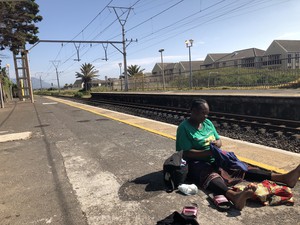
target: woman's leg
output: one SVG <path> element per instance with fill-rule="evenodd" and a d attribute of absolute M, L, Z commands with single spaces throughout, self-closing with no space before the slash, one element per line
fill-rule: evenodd
<path fill-rule="evenodd" d="M 256 181 L 260 182 L 264 180 L 271 180 L 271 174 L 273 173 L 259 169 L 249 169 L 245 174 L 245 175 L 244 179 L 250 181 Z"/>
<path fill-rule="evenodd" d="M 222 178 L 218 177 L 210 181 L 209 186 L 208 184 L 207 189 L 211 191 L 216 195 L 225 195 L 226 193 L 229 189 Z"/>
<path fill-rule="evenodd" d="M 292 188 L 295 186 L 300 176 L 300 163 L 296 168 L 285 174 L 280 174 L 272 173 L 271 176 L 271 180 L 275 182 L 279 182 L 283 183 Z"/>
<path fill-rule="evenodd" d="M 208 185 L 207 189 L 213 192 L 214 194 L 219 195 L 225 195 L 234 205 L 238 210 L 242 210 L 246 204 L 247 199 L 252 198 L 255 190 L 251 187 L 248 188 L 243 191 L 239 192 L 234 191 L 228 188 L 222 178 L 218 177 L 210 181 L 209 185 Z"/>
<path fill-rule="evenodd" d="M 262 182 L 260 181 L 267 180 L 271 180 L 271 181 L 283 183 L 292 188 L 295 186 L 300 176 L 300 165 L 297 166 L 299 167 L 297 167 L 291 171 L 285 174 L 281 174 L 273 173 L 265 171 L 258 169 L 254 169 L 248 170 L 245 174 L 245 178 L 246 180 L 257 181 Z"/>

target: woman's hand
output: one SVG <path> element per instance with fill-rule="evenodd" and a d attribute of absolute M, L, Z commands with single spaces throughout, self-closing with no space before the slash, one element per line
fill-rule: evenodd
<path fill-rule="evenodd" d="M 211 141 L 211 144 L 216 145 L 219 149 L 222 145 L 222 143 L 220 139 L 216 140 Z"/>

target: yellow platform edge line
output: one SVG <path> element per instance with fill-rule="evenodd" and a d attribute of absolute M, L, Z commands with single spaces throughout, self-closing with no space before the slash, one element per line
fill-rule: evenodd
<path fill-rule="evenodd" d="M 47 98 L 54 100 L 73 107 L 79 108 L 83 110 L 88 111 L 95 114 L 114 120 L 131 126 L 136 127 L 140 129 L 145 130 L 152 133 L 168 138 L 174 140 L 176 140 L 176 137 L 172 135 L 169 135 L 159 131 L 151 129 L 132 123 L 113 117 L 97 112 L 91 109 L 89 109 L 83 106 L 81 106 L 75 103 L 71 103 L 71 102 L 47 96 Z M 277 173 L 281 173 L 282 174 L 287 173 L 287 171 L 279 168 L 262 163 L 246 158 L 242 157 L 237 155 L 237 156 L 240 160 L 244 162 L 258 167 L 269 171 L 273 171 Z"/>

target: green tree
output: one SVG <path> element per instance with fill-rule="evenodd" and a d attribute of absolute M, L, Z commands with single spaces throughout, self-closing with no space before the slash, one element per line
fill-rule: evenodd
<path fill-rule="evenodd" d="M 81 79 L 84 84 L 84 91 L 89 91 L 91 88 L 91 83 L 92 79 L 98 76 L 97 73 L 100 71 L 94 69 L 96 68 L 91 64 L 89 63 L 85 63 L 81 65 L 80 72 L 76 72 L 76 78 L 81 78 Z"/>
<path fill-rule="evenodd" d="M 38 41 L 37 32 L 38 34 L 38 28 L 34 24 L 42 20 L 42 16 L 38 15 L 39 10 L 39 6 L 35 2 L 35 0 L 28 0 L 24 1 L 0 1 L 0 50 L 3 50 L 8 47 L 12 51 L 17 54 L 22 46 L 23 47 L 26 43 L 33 44 Z"/>
<path fill-rule="evenodd" d="M 131 65 L 127 67 L 128 76 L 130 76 L 130 77 L 138 74 L 142 74 L 145 69 L 141 69 L 140 66 L 136 65 Z"/>
<path fill-rule="evenodd" d="M 2 85 L 3 91 L 2 89 L 4 96 L 3 94 L 4 100 L 5 101 L 7 101 L 8 97 L 9 99 L 11 87 L 14 84 L 9 80 L 6 70 L 6 68 L 1 68 L 0 71 L 0 81 Z"/>

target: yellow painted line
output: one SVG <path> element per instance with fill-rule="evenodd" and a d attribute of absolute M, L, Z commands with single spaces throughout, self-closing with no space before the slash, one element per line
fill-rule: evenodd
<path fill-rule="evenodd" d="M 273 172 L 284 174 L 282 173 L 286 173 L 288 172 L 284 170 L 279 168 L 262 163 L 249 159 L 242 157 L 237 155 L 238 158 L 242 161 L 251 165 L 257 166 L 257 167 L 265 169 L 269 171 L 275 171 Z"/>
<path fill-rule="evenodd" d="M 164 137 L 174 140 L 176 140 L 176 137 L 172 135 L 169 135 L 159 131 L 151 129 L 132 123 L 128 122 L 125 120 L 123 120 L 110 116 L 100 113 L 91 109 L 86 108 L 85 106 L 81 106 L 75 103 L 72 103 L 68 101 L 63 100 L 50 97 L 47 97 L 70 106 L 82 109 L 83 110 L 88 111 L 95 114 L 114 120 L 125 124 L 145 130 L 152 133 L 157 134 Z M 284 170 L 273 166 L 272 166 L 262 163 L 246 158 L 242 157 L 237 155 L 237 156 L 240 160 L 244 162 L 260 168 L 265 169 L 269 171 L 274 171 L 274 172 L 283 174 L 288 172 Z"/>
<path fill-rule="evenodd" d="M 151 132 L 174 140 L 176 139 L 174 136 L 163 133 L 156 130 L 150 129 L 133 123 L 127 122 L 129 121 L 119 119 L 111 116 L 109 116 L 105 114 L 100 113 L 94 110 L 86 108 L 85 106 L 81 106 L 77 104 L 72 104 L 74 103 L 63 101 L 65 100 L 55 99 L 57 101 L 68 105 L 74 107 L 79 108 L 104 117 L 126 124 Z M 52 97 L 47 97 L 50 98 Z"/>

